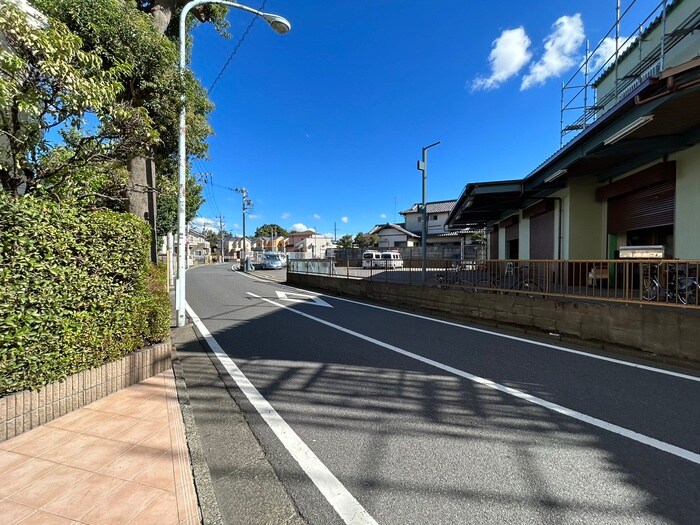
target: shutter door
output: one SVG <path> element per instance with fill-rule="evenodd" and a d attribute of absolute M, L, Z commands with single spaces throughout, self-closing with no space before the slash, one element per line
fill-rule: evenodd
<path fill-rule="evenodd" d="M 535 216 L 530 218 L 530 259 L 554 259 L 554 223 L 555 213 L 552 211 Z"/>
<path fill-rule="evenodd" d="M 618 233 L 647 228 L 669 225 L 673 225 L 675 210 L 675 181 L 670 181 L 660 184 L 622 195 L 608 200 L 608 233 Z"/>

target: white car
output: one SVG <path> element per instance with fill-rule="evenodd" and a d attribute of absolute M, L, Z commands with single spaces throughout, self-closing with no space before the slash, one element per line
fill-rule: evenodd
<path fill-rule="evenodd" d="M 264 269 L 281 269 L 287 266 L 287 261 L 285 255 L 280 253 L 264 253 L 262 257 L 261 268 Z"/>

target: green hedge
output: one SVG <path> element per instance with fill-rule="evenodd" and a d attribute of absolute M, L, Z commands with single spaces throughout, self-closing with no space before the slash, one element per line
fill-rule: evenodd
<path fill-rule="evenodd" d="M 149 229 L 144 222 L 133 215 L 102 210 L 88 211 L 55 204 L 30 197 L 14 198 L 0 191 L 0 395 L 29 388 L 34 389 L 72 374 L 117 359 L 134 350 L 167 337 L 170 324 L 170 307 L 163 269 L 153 267 L 149 259 Z"/>

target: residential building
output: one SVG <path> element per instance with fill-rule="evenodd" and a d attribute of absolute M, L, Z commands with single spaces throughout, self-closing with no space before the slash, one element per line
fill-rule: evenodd
<path fill-rule="evenodd" d="M 194 264 L 204 264 L 210 261 L 211 251 L 210 244 L 203 233 L 188 227 L 186 238 L 186 245 L 188 256 L 188 266 L 192 266 Z"/>
<path fill-rule="evenodd" d="M 378 248 L 387 248 L 410 247 L 419 246 L 421 237 L 420 235 L 409 231 L 405 228 L 405 223 L 396 224 L 386 223 L 387 224 L 376 225 L 369 233 L 369 235 L 377 235 L 379 239 L 378 244 Z"/>
<path fill-rule="evenodd" d="M 448 228 L 484 227 L 488 229 L 489 257 L 504 259 L 585 259 L 614 258 L 622 246 L 662 245 L 667 258 L 700 259 L 700 237 L 697 227 L 700 222 L 700 36 L 700 4 L 695 0 L 678 0 L 658 7 L 651 20 L 615 59 L 584 87 L 593 91 L 589 99 L 598 103 L 585 107 L 581 116 L 562 129 L 563 137 L 574 129 L 580 133 L 523 179 L 468 184 L 447 218 Z"/>
<path fill-rule="evenodd" d="M 312 230 L 307 230 L 302 232 L 291 232 L 286 241 L 286 251 L 291 258 L 325 258 L 326 250 L 335 248 L 335 244 L 332 237 L 318 233 Z"/>
<path fill-rule="evenodd" d="M 445 200 L 426 203 L 427 231 L 427 238 L 426 242 L 429 252 L 429 258 L 442 258 L 460 254 L 462 258 L 475 258 L 476 254 L 472 250 L 467 248 L 471 243 L 471 237 L 477 230 L 470 227 L 459 229 L 453 229 L 447 228 L 446 222 L 457 201 L 453 200 Z M 422 220 L 421 203 L 416 203 L 410 208 L 399 213 L 405 218 L 405 230 L 417 235 L 417 242 L 412 246 L 420 246 L 422 234 Z"/>

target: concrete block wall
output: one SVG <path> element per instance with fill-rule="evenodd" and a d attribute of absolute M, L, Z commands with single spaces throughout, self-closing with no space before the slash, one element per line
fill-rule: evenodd
<path fill-rule="evenodd" d="M 358 297 L 410 310 L 445 316 L 466 321 L 475 321 L 559 334 L 566 337 L 603 345 L 611 349 L 633 350 L 676 361 L 700 363 L 700 312 L 696 309 L 597 301 L 565 300 L 535 296 L 477 293 L 398 284 L 373 282 L 357 279 L 345 279 L 311 275 L 288 273 L 287 282 L 292 285 L 322 290 L 328 293 Z"/>
<path fill-rule="evenodd" d="M 131 353 L 120 360 L 69 376 L 64 381 L 52 383 L 36 391 L 25 390 L 0 398 L 0 442 L 4 441 L 30 430 L 108 395 L 158 374 L 171 368 L 171 344 L 166 342 Z"/>

